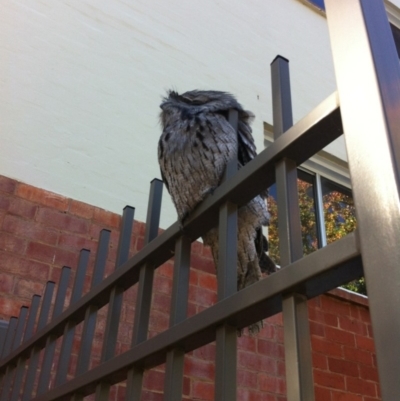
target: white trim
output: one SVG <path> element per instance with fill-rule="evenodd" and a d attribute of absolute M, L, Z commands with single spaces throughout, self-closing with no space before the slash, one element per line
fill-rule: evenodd
<path fill-rule="evenodd" d="M 302 164 L 301 167 L 315 174 L 319 174 L 347 188 L 351 188 L 351 184 L 348 166 L 348 163 L 324 151 L 320 151 L 311 158 Z M 267 123 L 264 123 L 264 146 L 267 147 L 273 143 L 270 129 L 271 125 Z"/>

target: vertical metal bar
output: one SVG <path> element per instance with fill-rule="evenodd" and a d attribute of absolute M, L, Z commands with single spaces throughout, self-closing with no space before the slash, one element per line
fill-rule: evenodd
<path fill-rule="evenodd" d="M 172 295 L 171 298 L 170 327 L 182 321 L 186 318 L 187 314 L 190 267 L 190 259 L 191 239 L 183 235 L 177 241 L 175 245 L 175 254 Z M 166 369 L 164 389 L 164 401 L 173 401 L 182 399 L 184 359 L 184 351 L 180 349 L 176 348 L 167 352 L 166 363 Z"/>
<path fill-rule="evenodd" d="M 123 214 L 122 218 L 120 234 L 118 246 L 116 264 L 115 268 L 119 267 L 128 260 L 129 256 L 130 243 L 132 231 L 134 216 L 135 208 L 130 206 L 126 206 L 123 210 Z"/>
<path fill-rule="evenodd" d="M 400 400 L 400 383 L 397 368 L 400 364 L 400 348 L 392 345 L 397 343 L 400 336 L 400 320 L 397 306 L 400 302 L 400 198 L 399 194 L 400 182 L 400 115 L 399 110 L 400 88 L 400 66 L 383 1 L 347 0 L 326 0 L 326 9 L 346 144 L 358 225 L 358 231 L 369 302 L 376 352 L 381 391 L 383 400 Z"/>
<path fill-rule="evenodd" d="M 327 240 L 325 223 L 325 219 L 323 203 L 323 196 L 322 189 L 321 178 L 320 174 L 315 174 L 315 181 L 316 213 L 316 217 L 318 229 L 317 230 L 318 234 L 319 246 L 321 248 L 327 246 Z"/>
<path fill-rule="evenodd" d="M 114 355 L 120 315 L 122 304 L 123 289 L 115 287 L 111 293 L 104 337 L 101 361 L 103 362 L 113 357 Z M 129 247 L 133 224 L 134 212 L 134 208 L 126 206 L 123 212 L 118 248 L 117 257 L 115 268 L 117 268 L 127 260 L 129 255 Z"/>
<path fill-rule="evenodd" d="M 123 289 L 119 287 L 114 287 L 111 292 L 108 308 L 107 318 L 103 343 L 101 358 L 101 362 L 108 360 L 114 356 L 117 337 L 123 297 Z M 128 260 L 130 243 L 132 231 L 134 215 L 134 207 L 126 206 L 123 211 L 118 247 L 116 263 L 115 267 L 116 269 Z M 100 382 L 96 388 L 96 400 L 108 400 L 110 385 L 106 382 Z"/>
<path fill-rule="evenodd" d="M 0 321 L 0 355 L 2 354 L 4 347 L 5 340 L 8 327 L 8 322 L 4 321 Z"/>
<path fill-rule="evenodd" d="M 76 322 L 72 321 L 68 321 L 64 329 L 63 337 L 55 380 L 55 388 L 66 381 L 68 369 L 75 331 Z M 83 292 L 83 287 L 87 269 L 90 254 L 90 250 L 82 249 L 80 254 L 71 297 L 70 305 L 72 305 L 78 301 L 81 297 Z"/>
<path fill-rule="evenodd" d="M 51 370 L 55 351 L 57 337 L 54 335 L 50 335 L 46 341 L 46 345 L 44 350 L 44 354 L 37 390 L 37 395 L 43 394 L 48 388 L 50 381 Z M 71 269 L 65 266 L 62 269 L 60 280 L 57 291 L 53 310 L 52 319 L 54 319 L 62 313 L 66 296 Z"/>
<path fill-rule="evenodd" d="M 310 401 L 314 400 L 310 337 L 307 304 L 306 298 L 298 294 L 290 294 L 284 297 L 282 306 L 284 325 L 285 358 L 287 391 L 287 401 Z M 278 205 L 279 237 L 279 243 L 281 262 L 282 267 L 286 266 L 303 256 L 300 216 L 297 183 L 297 167 L 295 162 L 287 158 L 278 162 L 276 166 L 276 178 Z M 292 111 L 288 60 L 279 55 L 271 64 L 274 128 L 274 138 L 276 139 L 292 126 Z"/>
<path fill-rule="evenodd" d="M 237 206 L 228 201 L 220 207 L 219 220 L 219 248 L 217 274 L 218 289 L 217 290 L 218 300 L 222 300 L 227 297 L 234 294 L 237 290 Z M 215 399 L 219 401 L 236 400 L 236 387 L 237 329 L 225 324 L 217 328 L 216 333 L 216 365 L 215 388 Z M 231 178 L 237 171 L 238 163 L 237 154 L 229 163 L 225 171 L 224 180 Z M 227 119 L 237 133 L 238 128 L 238 113 L 236 109 L 230 109 Z"/>
<path fill-rule="evenodd" d="M 96 305 L 90 305 L 86 310 L 85 314 L 78 358 L 76 369 L 76 377 L 87 371 L 89 364 L 91 352 L 91 348 L 95 330 L 98 309 Z M 110 235 L 111 234 L 109 230 L 101 230 L 95 260 L 91 284 L 91 289 L 101 282 L 103 278 L 108 254 Z"/>
<path fill-rule="evenodd" d="M 33 295 L 31 305 L 29 309 L 29 313 L 25 330 L 23 340 L 24 341 L 28 340 L 33 334 L 34 326 L 39 307 L 41 297 L 38 295 Z M 17 401 L 20 395 L 22 383 L 25 371 L 25 366 L 26 358 L 20 357 L 18 360 L 16 370 L 12 391 L 10 401 Z"/>
<path fill-rule="evenodd" d="M 31 399 L 38 365 L 40 352 L 40 348 L 34 347 L 30 354 L 29 363 L 24 386 L 23 395 L 22 401 L 28 401 Z M 46 285 L 41 307 L 37 328 L 37 331 L 40 331 L 46 324 L 48 319 L 55 283 L 49 280 Z"/>
<path fill-rule="evenodd" d="M 22 306 L 20 310 L 20 315 L 19 313 L 18 321 L 14 338 L 11 349 L 14 350 L 21 344 L 21 341 L 23 337 L 25 325 L 26 325 L 26 321 L 28 313 L 28 307 L 24 306 Z"/>
<path fill-rule="evenodd" d="M 14 318 L 13 321 L 13 325 L 15 322 L 15 327 L 13 331 L 13 335 L 8 335 L 6 336 L 12 340 L 7 344 L 7 350 L 9 347 L 9 352 L 16 349 L 20 343 L 22 339 L 24 326 L 25 326 L 28 308 L 26 307 L 21 307 L 20 312 L 18 319 Z M 8 365 L 3 379 L 3 385 L 0 397 L 0 401 L 7 401 L 12 385 L 13 378 L 15 371 L 15 366 Z"/>
<path fill-rule="evenodd" d="M 11 351 L 12 344 L 14 339 L 16 329 L 18 321 L 17 317 L 11 317 L 9 321 L 9 323 L 6 336 L 2 354 L 2 358 L 6 357 Z"/>
<path fill-rule="evenodd" d="M 154 271 L 154 265 L 148 264 L 140 268 L 138 291 L 135 309 L 135 316 L 132 339 L 132 347 L 141 342 L 147 339 L 152 294 L 152 290 Z M 146 244 L 155 238 L 158 234 L 162 195 L 163 183 L 160 179 L 152 179 L 151 184 L 146 221 L 146 229 L 144 243 Z M 126 399 L 131 401 L 140 400 L 143 376 L 143 371 L 134 367 L 128 373 Z"/>
<path fill-rule="evenodd" d="M 42 296 L 34 294 L 36 295 L 33 295 L 29 312 L 26 328 L 24 335 L 23 341 L 27 341 L 30 337 L 32 337 L 37 314 L 39 309 L 41 297 Z"/>
<path fill-rule="evenodd" d="M 10 318 L 4 345 L 2 357 L 7 356 L 11 351 L 12 344 L 15 336 L 15 332 L 18 324 L 18 319 L 14 316 Z M 1 376 L 3 387 L 1 394 L 1 399 L 2 401 L 7 399 L 8 391 L 9 393 L 12 377 L 12 369 L 9 367 L 7 367 L 6 372 Z"/>

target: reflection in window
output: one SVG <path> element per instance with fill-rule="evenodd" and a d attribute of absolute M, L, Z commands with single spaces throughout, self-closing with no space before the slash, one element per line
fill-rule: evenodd
<path fill-rule="evenodd" d="M 298 190 L 301 226 L 302 234 L 303 254 L 307 255 L 326 245 L 335 241 L 354 231 L 356 228 L 355 208 L 351 190 L 317 174 L 311 174 L 299 169 L 298 172 Z M 270 215 L 270 224 L 268 229 L 269 255 L 280 266 L 280 261 L 278 231 L 278 215 L 276 185 L 275 184 L 269 188 L 268 207 Z M 362 278 L 348 283 L 343 287 L 362 294 L 366 294 L 365 280 Z"/>
<path fill-rule="evenodd" d="M 347 234 L 354 231 L 356 227 L 356 221 L 354 203 L 350 190 L 339 185 L 321 176 L 322 198 L 323 202 L 324 218 L 327 243 L 330 243 L 341 238 Z"/>
<path fill-rule="evenodd" d="M 317 229 L 315 201 L 314 176 L 298 169 L 298 186 L 300 213 L 301 227 L 302 232 L 303 252 L 306 255 L 318 249 L 320 241 L 318 240 Z M 276 199 L 277 199 L 276 190 L 276 186 L 275 184 L 269 189 L 268 206 L 269 212 L 271 216 L 268 231 L 269 249 L 269 253 L 273 260 L 279 265 L 280 263 L 279 247 L 278 228 L 278 215 Z"/>
<path fill-rule="evenodd" d="M 298 170 L 298 190 L 300 214 L 303 248 L 303 254 L 307 255 L 355 230 L 356 226 L 355 210 L 352 195 L 350 190 L 332 181 L 318 175 L 310 174 L 302 170 Z M 277 204 L 276 185 L 274 184 L 269 190 L 268 206 L 271 217 L 268 231 L 270 256 L 280 265 L 278 231 L 278 215 Z"/>

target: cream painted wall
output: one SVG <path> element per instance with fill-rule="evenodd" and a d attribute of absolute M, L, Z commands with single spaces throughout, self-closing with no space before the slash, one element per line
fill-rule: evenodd
<path fill-rule="evenodd" d="M 3 0 L 0 18 L 0 118 L 2 142 L 0 150 L 0 174 L 119 213 L 127 203 L 136 207 L 136 219 L 145 220 L 149 182 L 159 175 L 157 160 L 157 144 L 160 133 L 158 118 L 161 96 L 169 87 L 184 91 L 196 88 L 225 90 L 236 94 L 241 103 L 256 114 L 254 133 L 260 151 L 263 143 L 263 120 L 272 124 L 269 65 L 278 53 L 290 60 L 294 115 L 296 122 L 336 89 L 325 18 L 297 0 L 167 0 L 15 0 Z M 176 214 L 165 192 L 161 226 L 166 227 L 176 220 Z M 340 144 L 330 148 L 337 156 L 345 157 L 344 147 Z"/>

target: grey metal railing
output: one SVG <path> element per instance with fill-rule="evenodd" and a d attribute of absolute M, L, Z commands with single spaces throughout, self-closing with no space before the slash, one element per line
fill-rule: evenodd
<path fill-rule="evenodd" d="M 399 194 L 400 160 L 400 69 L 383 4 L 376 0 L 326 0 L 327 15 L 338 84 L 338 90 L 297 123 L 292 125 L 288 61 L 278 56 L 272 63 L 272 76 L 275 142 L 239 171 L 229 168 L 221 186 L 195 210 L 185 223 L 183 232 L 177 222 L 158 236 L 162 182 L 154 179 L 151 186 L 144 248 L 128 260 L 134 208 L 125 207 L 114 273 L 103 279 L 110 233 L 104 229 L 100 235 L 90 292 L 81 296 L 89 252 L 82 249 L 69 307 L 62 311 L 69 271 L 65 267 L 58 287 L 51 320 L 47 323 L 55 283 L 47 283 L 43 299 L 35 295 L 29 312 L 23 307 L 19 318 L 11 318 L 1 346 L 0 374 L 2 384 L 0 400 L 82 400 L 85 395 L 94 394 L 97 401 L 108 400 L 111 385 L 127 380 L 126 400 L 140 400 L 144 370 L 166 362 L 164 400 L 169 401 L 182 399 L 183 365 L 185 353 L 216 340 L 216 358 L 215 399 L 219 400 L 236 400 L 236 331 L 283 310 L 288 401 L 314 400 L 310 343 L 306 301 L 318 295 L 365 274 L 369 297 L 383 401 L 400 400 L 400 384 L 396 370 L 400 363 L 400 349 L 396 346 L 400 333 L 400 319 L 397 307 L 400 303 L 400 217 Z M 295 168 L 341 135 L 344 128 L 359 228 L 356 232 L 305 257 L 302 253 Z M 236 288 L 236 210 L 275 182 L 278 190 L 279 231 L 282 268 L 272 276 L 238 292 Z M 187 319 L 190 252 L 190 243 L 214 226 L 219 220 L 220 256 L 218 271 L 218 303 Z M 175 257 L 169 329 L 148 339 L 148 327 L 154 270 L 169 259 Z M 139 288 L 130 350 L 115 356 L 115 349 L 124 292 L 137 283 Z M 90 352 L 98 310 L 106 304 L 108 311 L 100 365 L 89 370 Z M 70 352 L 75 334 L 75 326 L 83 322 L 81 344 L 74 377 L 67 379 Z M 56 341 L 61 336 L 62 341 L 54 383 L 50 389 L 50 374 Z M 228 119 L 235 128 L 237 116 L 231 112 Z M 43 361 L 38 374 L 39 353 L 43 350 Z M 33 326 L 41 303 L 36 332 Z"/>

